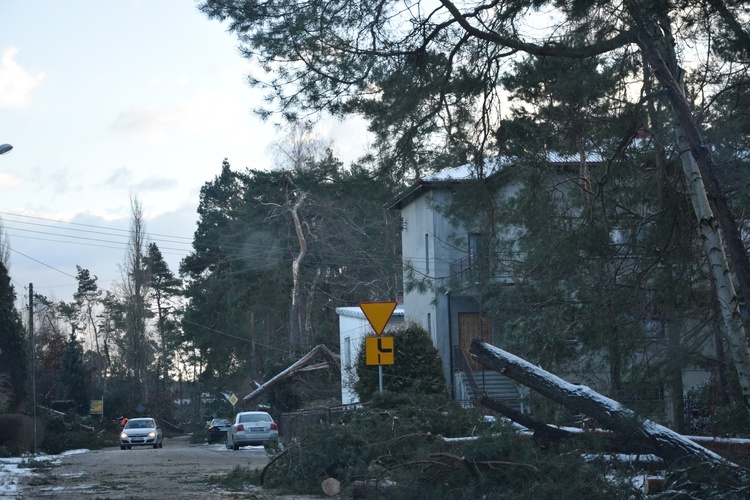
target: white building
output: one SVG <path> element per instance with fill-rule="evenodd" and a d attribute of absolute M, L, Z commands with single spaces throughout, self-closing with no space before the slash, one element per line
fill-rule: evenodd
<path fill-rule="evenodd" d="M 339 319 L 341 366 L 341 404 L 350 404 L 359 402 L 359 398 L 353 390 L 353 385 L 356 380 L 356 360 L 364 342 L 364 338 L 375 333 L 365 315 L 359 306 L 353 307 L 341 307 L 336 309 Z M 386 332 L 404 323 L 404 307 L 399 303 L 391 316 L 384 330 Z"/>

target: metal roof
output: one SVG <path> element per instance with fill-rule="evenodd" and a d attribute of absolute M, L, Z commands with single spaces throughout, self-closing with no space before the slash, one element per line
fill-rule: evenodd
<path fill-rule="evenodd" d="M 448 168 L 441 171 L 424 177 L 401 193 L 390 203 L 385 206 L 390 209 L 399 209 L 421 195 L 435 184 L 460 182 L 477 178 L 477 164 L 471 163 L 455 167 Z M 506 156 L 499 156 L 485 160 L 483 167 L 483 177 L 487 178 L 499 173 L 516 162 L 518 158 Z M 562 154 L 555 152 L 547 152 L 547 162 L 551 165 L 557 166 L 572 165 L 578 165 L 582 159 L 576 154 Z M 603 163 L 605 159 L 600 153 L 587 153 L 586 159 L 588 163 L 593 164 Z"/>
<path fill-rule="evenodd" d="M 422 178 L 420 182 L 436 182 L 459 181 L 473 179 L 477 179 L 477 165 L 472 163 L 446 169 L 431 175 Z M 503 167 L 510 166 L 514 161 L 508 157 L 495 157 L 485 161 L 483 167 L 484 171 L 482 176 L 488 177 L 502 171 Z"/>
<path fill-rule="evenodd" d="M 335 309 L 336 313 L 341 316 L 358 317 L 356 318 L 367 319 L 361 308 L 358 306 L 352 306 L 348 307 L 339 307 Z M 404 317 L 404 308 L 403 304 L 398 304 L 392 314 L 392 316 L 400 317 Z"/>

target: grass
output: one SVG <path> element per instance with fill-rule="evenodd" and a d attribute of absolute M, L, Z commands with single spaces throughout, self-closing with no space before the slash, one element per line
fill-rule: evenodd
<path fill-rule="evenodd" d="M 259 486 L 261 470 L 257 469 L 244 468 L 238 465 L 227 474 L 212 475 L 204 481 L 209 484 L 219 486 L 223 489 L 234 491 L 241 491 L 247 489 L 248 486 Z"/>
<path fill-rule="evenodd" d="M 21 468 L 33 469 L 34 472 L 41 472 L 48 471 L 55 467 L 56 465 L 50 461 L 46 460 L 27 459 L 21 461 L 17 466 Z"/>

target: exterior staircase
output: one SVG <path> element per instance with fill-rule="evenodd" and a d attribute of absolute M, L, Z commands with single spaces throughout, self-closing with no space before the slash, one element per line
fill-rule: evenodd
<path fill-rule="evenodd" d="M 465 404 L 471 405 L 484 394 L 518 410 L 522 410 L 522 405 L 519 393 L 515 383 L 509 378 L 493 370 L 473 371 L 473 376 L 477 384 L 476 390 L 469 379 L 472 376 L 463 371 L 457 371 L 455 374 L 455 398 Z"/>
<path fill-rule="evenodd" d="M 480 397 L 484 394 L 517 410 L 523 411 L 523 407 L 519 392 L 515 383 L 508 377 L 493 370 L 473 370 L 462 349 L 457 347 L 454 352 L 454 356 L 456 363 L 454 375 L 454 398 L 465 406 L 475 406 Z"/>

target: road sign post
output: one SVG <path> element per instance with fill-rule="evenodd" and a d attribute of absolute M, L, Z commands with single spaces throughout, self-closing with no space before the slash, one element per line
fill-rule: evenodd
<path fill-rule="evenodd" d="M 232 404 L 233 408 L 233 414 L 235 411 L 235 406 L 238 401 L 238 399 L 234 393 L 230 394 L 225 394 L 225 396 L 230 403 Z"/>
<path fill-rule="evenodd" d="M 366 365 L 378 365 L 379 383 L 379 392 L 383 393 L 383 365 L 390 365 L 394 364 L 394 348 L 393 337 L 380 337 L 397 305 L 397 302 L 366 302 L 360 304 L 360 308 L 378 337 L 365 338 L 366 360 Z"/>

